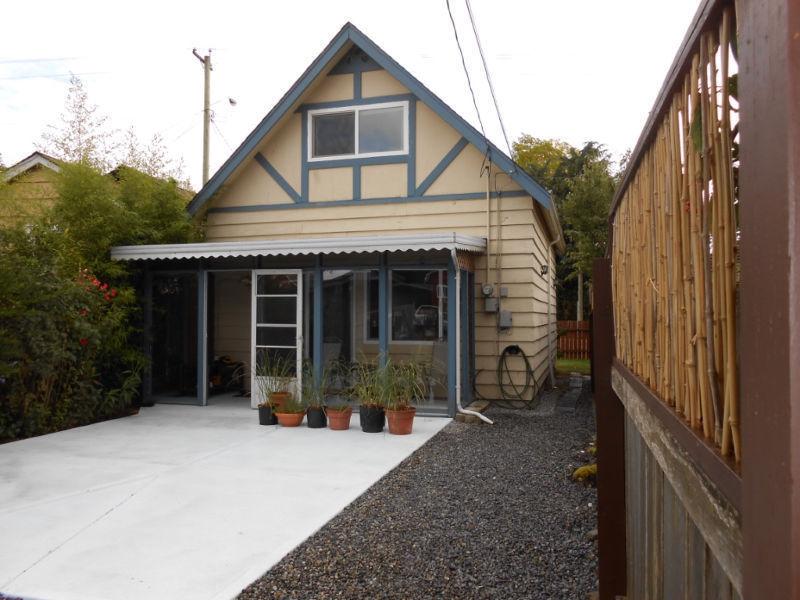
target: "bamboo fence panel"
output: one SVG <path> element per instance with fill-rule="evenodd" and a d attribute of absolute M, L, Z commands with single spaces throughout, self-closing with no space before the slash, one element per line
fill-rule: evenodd
<path fill-rule="evenodd" d="M 735 28 L 732 10 L 725 10 L 718 27 L 702 34 L 698 50 L 687 64 L 682 86 L 677 90 L 627 184 L 613 217 L 612 279 L 617 356 L 685 420 L 724 455 L 741 460 L 736 334 L 738 287 L 737 249 L 740 231 L 737 220 L 738 104 L 736 97 Z"/>

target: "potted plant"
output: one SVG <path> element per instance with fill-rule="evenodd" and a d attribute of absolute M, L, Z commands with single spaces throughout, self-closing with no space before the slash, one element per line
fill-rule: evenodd
<path fill-rule="evenodd" d="M 362 431 L 369 433 L 378 433 L 383 430 L 385 419 L 384 409 L 386 386 L 388 382 L 387 374 L 388 370 L 387 365 L 378 366 L 370 362 L 363 361 L 355 364 L 353 371 L 352 391 L 354 396 L 359 402 L 359 414 Z"/>
<path fill-rule="evenodd" d="M 276 414 L 291 397 L 289 390 L 293 377 L 292 371 L 294 366 L 292 359 L 274 354 L 270 356 L 266 352 L 256 366 L 254 379 L 260 398 L 258 406 L 259 416 L 259 424 L 264 425 L 275 425 L 277 421 Z"/>
<path fill-rule="evenodd" d="M 274 410 L 279 424 L 283 427 L 298 427 L 302 422 L 305 415 L 305 408 L 302 403 L 296 400 L 291 395 L 285 401 L 281 407 Z"/>
<path fill-rule="evenodd" d="M 328 406 L 325 408 L 328 420 L 328 425 L 331 430 L 349 430 L 352 413 L 352 406 L 344 402 L 339 404 Z"/>
<path fill-rule="evenodd" d="M 325 401 L 325 396 L 328 378 L 328 370 L 323 368 L 322 373 L 318 375 L 310 364 L 307 364 L 304 369 L 302 385 L 302 399 L 306 407 L 307 425 L 310 428 L 325 428 L 327 424 Z"/>
<path fill-rule="evenodd" d="M 415 405 L 418 399 L 424 397 L 425 389 L 423 368 L 419 363 L 411 361 L 390 365 L 387 374 L 388 381 L 387 392 L 386 414 L 390 434 L 401 435 L 411 434 L 416 410 Z"/>

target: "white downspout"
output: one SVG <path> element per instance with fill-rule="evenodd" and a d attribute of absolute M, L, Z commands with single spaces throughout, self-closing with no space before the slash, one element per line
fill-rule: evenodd
<path fill-rule="evenodd" d="M 456 249 L 452 247 L 451 256 L 455 271 L 455 311 L 456 315 L 455 320 L 456 360 L 456 403 L 458 412 L 464 414 L 476 416 L 488 424 L 493 424 L 493 421 L 479 412 L 462 408 L 461 395 L 462 391 L 461 386 L 461 329 L 460 306 L 460 299 L 461 279 L 459 266 Z"/>

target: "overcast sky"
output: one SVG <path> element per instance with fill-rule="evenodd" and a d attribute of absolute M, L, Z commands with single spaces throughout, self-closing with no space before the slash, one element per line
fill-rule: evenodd
<path fill-rule="evenodd" d="M 313 60 L 346 21 L 351 21 L 471 123 L 477 124 L 444 0 L 338 0 L 189 2 L 144 0 L 119 10 L 120 3 L 41 0 L 35 4 L 16 2 L 4 5 L 0 41 L 0 153 L 8 166 L 30 153 L 48 123 L 56 123 L 63 106 L 70 72 L 82 77 L 92 100 L 119 130 L 133 126 L 142 140 L 160 132 L 172 154 L 184 158 L 187 172 L 196 190 L 201 182 L 203 68 L 190 50 L 212 48 L 212 98 L 216 126 L 211 129 L 211 169 L 213 173 Z M 471 0 L 507 131 L 512 140 L 524 133 L 580 145 L 591 139 L 603 143 L 617 156 L 633 146 L 698 4 L 698 0 Z M 488 136 L 503 149 L 504 144 L 490 98 L 463 0 L 450 0 Z"/>

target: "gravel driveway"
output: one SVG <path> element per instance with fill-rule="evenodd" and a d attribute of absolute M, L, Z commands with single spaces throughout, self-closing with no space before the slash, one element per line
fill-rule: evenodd
<path fill-rule="evenodd" d="M 584 450 L 594 433 L 593 408 L 589 399 L 582 399 L 573 414 L 552 411 L 550 416 L 493 408 L 488 413 L 497 423 L 493 426 L 453 422 L 241 593 L 241 599 L 416 598 L 584 599 L 596 587 L 596 548 L 590 532 L 595 529 L 596 490 L 571 482 L 571 470 L 586 461 Z"/>

